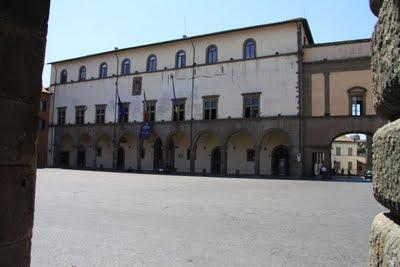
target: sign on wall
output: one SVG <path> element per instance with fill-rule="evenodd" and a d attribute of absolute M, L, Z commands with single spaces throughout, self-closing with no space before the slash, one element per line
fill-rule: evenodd
<path fill-rule="evenodd" d="M 141 126 L 140 134 L 140 138 L 144 140 L 149 139 L 151 137 L 152 133 L 152 124 L 149 122 L 143 122 Z"/>

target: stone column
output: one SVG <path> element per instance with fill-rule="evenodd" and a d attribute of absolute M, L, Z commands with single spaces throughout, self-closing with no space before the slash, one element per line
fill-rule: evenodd
<path fill-rule="evenodd" d="M 36 150 L 35 145 L 36 139 L 39 103 L 42 81 L 41 77 L 43 68 L 47 29 L 47 23 L 49 11 L 49 0 L 39 0 L 37 1 L 3 1 L 0 10 L 0 41 L 1 45 L 0 54 L 1 61 L 0 66 L 2 74 L 0 76 L 0 112 L 3 116 L 0 122 L 0 175 L 0 266 L 29 266 L 34 209 L 36 170 Z"/>
<path fill-rule="evenodd" d="M 389 210 L 389 213 L 382 213 L 376 216 L 373 222 L 370 240 L 370 266 L 400 266 L 400 186 L 399 182 L 400 176 L 400 46 L 400 1 L 390 0 L 370 0 L 371 9 L 379 18 L 372 40 L 372 58 L 371 62 L 373 77 L 374 106 L 378 114 L 391 121 L 376 132 L 373 138 L 373 191 L 375 199 Z"/>
<path fill-rule="evenodd" d="M 223 145 L 224 146 L 220 146 L 221 158 L 221 173 L 222 175 L 226 175 L 227 173 L 227 146 Z"/>
<path fill-rule="evenodd" d="M 143 141 L 139 141 L 137 145 L 137 172 L 141 172 L 141 152 L 143 148 Z"/>
<path fill-rule="evenodd" d="M 194 174 L 195 172 L 195 159 L 197 146 L 194 146 L 190 148 L 190 174 Z"/>
<path fill-rule="evenodd" d="M 257 145 L 254 148 L 255 153 L 254 170 L 254 175 L 259 176 L 260 172 L 260 155 L 261 147 Z"/>

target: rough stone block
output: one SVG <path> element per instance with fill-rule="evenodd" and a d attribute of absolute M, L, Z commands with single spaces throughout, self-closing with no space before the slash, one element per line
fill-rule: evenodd
<path fill-rule="evenodd" d="M 372 226 L 370 241 L 370 246 L 369 250 L 370 258 L 370 266 L 378 266 L 382 267 L 389 266 L 400 266 L 400 225 L 394 220 L 390 214 L 385 214 L 381 213 L 375 217 Z"/>
<path fill-rule="evenodd" d="M 26 240 L 23 240 L 16 243 L 9 244 L 0 248 L 0 266 L 8 266 L 6 267 L 16 266 L 20 267 L 25 266 L 30 266 L 30 256 L 31 242 Z"/>
<path fill-rule="evenodd" d="M 34 165 L 35 155 L 36 132 L 38 125 L 37 105 L 1 98 L 0 96 L 0 114 L 3 114 L 0 135 L 0 165 Z"/>
<path fill-rule="evenodd" d="M 34 196 L 36 172 L 33 167 L 13 166 L 0 166 L 0 213 L 2 216 L 0 222 L 0 248 L 6 244 L 21 240 L 30 240 L 32 233 L 34 206 Z"/>
<path fill-rule="evenodd" d="M 373 168 L 374 172 L 373 183 L 373 189 L 374 195 L 378 202 L 379 202 L 400 217 L 400 119 L 396 121 L 388 124 L 378 130 L 375 134 L 373 140 Z"/>
<path fill-rule="evenodd" d="M 370 0 L 370 7 L 372 12 L 377 16 L 379 16 L 379 12 L 381 7 L 383 3 L 383 0 Z"/>
<path fill-rule="evenodd" d="M 372 62 L 373 82 L 374 86 L 373 90 L 374 94 L 374 103 L 376 111 L 381 115 L 390 120 L 400 118 L 400 1 L 396 0 L 385 0 L 380 10 L 378 23 L 376 25 L 372 40 Z"/>

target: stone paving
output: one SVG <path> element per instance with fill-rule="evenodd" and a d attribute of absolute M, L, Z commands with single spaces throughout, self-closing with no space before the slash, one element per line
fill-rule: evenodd
<path fill-rule="evenodd" d="M 373 198 L 370 182 L 285 180 L 143 175 L 137 174 L 51 169 L 40 169 L 37 174 L 34 234 L 32 244 L 32 266 L 228 266 L 367 266 L 370 228 L 374 216 L 383 209 Z"/>

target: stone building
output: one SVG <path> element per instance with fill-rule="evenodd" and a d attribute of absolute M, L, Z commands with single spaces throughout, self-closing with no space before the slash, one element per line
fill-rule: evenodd
<path fill-rule="evenodd" d="M 39 112 L 38 130 L 37 137 L 37 167 L 42 168 L 47 166 L 48 146 L 49 146 L 48 141 L 49 132 L 48 130 L 50 111 L 51 107 L 50 106 L 51 93 L 49 92 L 48 88 L 43 88 L 40 99 Z"/>
<path fill-rule="evenodd" d="M 164 170 L 182 173 L 201 173 L 253 175 L 276 175 L 289 176 L 312 175 L 316 158 L 326 158 L 329 162 L 331 142 L 338 136 L 351 132 L 373 133 L 383 123 L 375 114 L 371 96 L 370 39 L 320 44 L 315 44 L 307 20 L 301 18 L 292 20 L 202 35 L 146 45 L 115 50 L 56 62 L 52 62 L 51 83 L 54 106 L 50 136 L 50 165 L 56 166 L 109 169 L 113 168 L 137 171 L 155 171 Z M 150 122 L 153 131 L 148 138 L 142 138 L 140 131 L 145 116 Z"/>
<path fill-rule="evenodd" d="M 365 167 L 361 166 L 366 164 L 366 155 L 358 155 L 358 149 L 361 143 L 365 143 L 362 141 L 358 141 L 351 138 L 345 135 L 344 135 L 335 139 L 332 145 L 332 149 L 331 153 L 332 157 L 332 163 L 331 167 L 335 170 L 335 173 L 340 174 L 343 168 L 343 174 L 348 175 L 362 175 Z"/>

